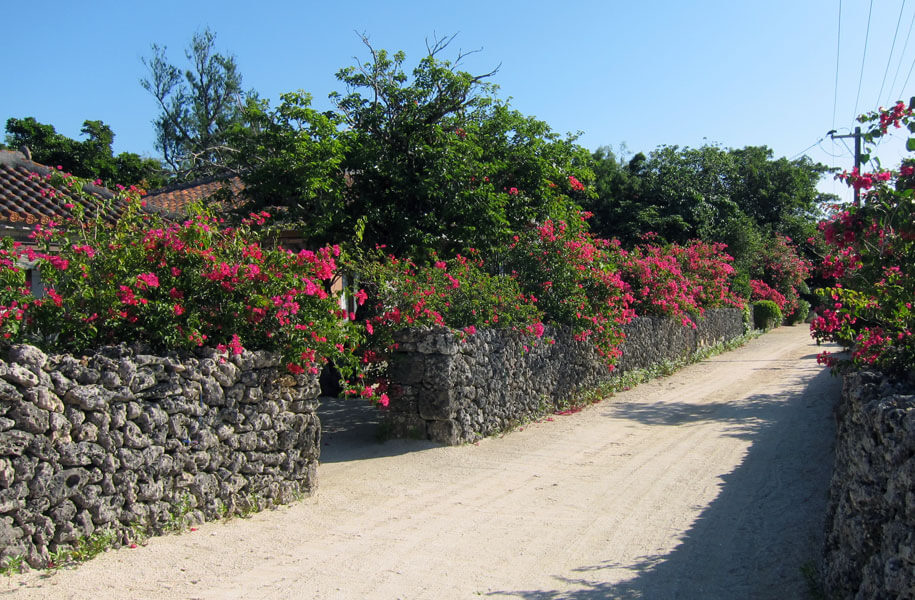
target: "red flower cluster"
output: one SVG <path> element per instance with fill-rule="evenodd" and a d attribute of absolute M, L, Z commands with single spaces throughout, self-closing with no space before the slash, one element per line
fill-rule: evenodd
<path fill-rule="evenodd" d="M 862 175 L 844 177 L 848 184 L 861 189 L 868 189 L 868 183 L 874 184 L 874 189 L 862 197 L 861 202 L 838 210 L 820 226 L 829 250 L 820 266 L 821 274 L 834 280 L 832 286 L 818 291 L 828 301 L 817 309 L 817 316 L 811 326 L 813 336 L 819 341 L 837 342 L 852 349 L 850 361 L 841 361 L 829 353 L 821 355 L 821 361 L 832 366 L 848 363 L 857 366 L 874 366 L 889 370 L 910 371 L 915 365 L 915 313 L 912 309 L 915 292 L 915 225 L 911 217 L 915 209 L 909 181 L 894 182 L 890 171 L 873 176 L 870 182 Z M 911 128 L 915 120 L 912 110 L 900 102 L 891 109 L 868 115 L 861 120 L 872 123 L 866 139 L 871 144 L 886 133 L 890 126 Z M 910 159 L 900 164 L 899 177 L 910 178 L 915 172 Z M 886 182 L 891 185 L 875 186 L 876 181 Z"/>
<path fill-rule="evenodd" d="M 730 280 L 735 273 L 732 263 L 733 259 L 725 253 L 723 244 L 711 244 L 696 240 L 684 246 L 677 244 L 664 245 L 646 244 L 638 246 L 630 252 L 622 252 L 624 259 L 621 264 L 623 279 L 630 284 L 635 301 L 633 306 L 638 314 L 658 314 L 680 318 L 683 324 L 695 328 L 694 319 L 704 314 L 706 308 L 726 306 L 742 306 L 744 301 L 730 290 Z"/>

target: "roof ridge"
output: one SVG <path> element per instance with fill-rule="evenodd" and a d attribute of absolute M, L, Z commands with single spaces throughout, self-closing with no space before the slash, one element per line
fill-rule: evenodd
<path fill-rule="evenodd" d="M 185 182 L 177 182 L 152 190 L 148 190 L 143 197 L 173 192 L 200 186 L 220 181 L 225 182 L 230 182 L 234 179 L 241 179 L 238 175 L 228 172 L 224 175 L 210 175 L 199 177 L 193 180 Z"/>

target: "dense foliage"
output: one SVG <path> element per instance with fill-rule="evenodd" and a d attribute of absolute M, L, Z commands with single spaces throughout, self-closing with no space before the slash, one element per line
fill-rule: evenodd
<path fill-rule="evenodd" d="M 141 201 L 131 189 L 117 199 L 126 205 L 123 213 L 114 225 L 92 219 L 98 199 L 82 191 L 85 181 L 65 174 L 55 174 L 48 183 L 67 187 L 78 200 L 71 209 L 76 216 L 63 223 L 36 228 L 34 237 L 39 249 L 7 246 L 0 270 L 5 287 L 0 292 L 0 330 L 9 341 L 34 341 L 45 347 L 79 352 L 102 345 L 132 340 L 142 341 L 159 350 L 190 349 L 207 344 L 235 354 L 246 348 L 272 350 L 283 354 L 291 372 L 315 371 L 330 359 L 346 372 L 352 370 L 354 348 L 361 335 L 344 321 L 338 303 L 326 290 L 337 271 L 338 246 L 297 253 L 263 246 L 253 231 L 263 225 L 268 214 L 253 214 L 240 227 L 227 227 L 221 219 L 201 210 L 190 215 L 182 222 L 166 222 L 142 210 Z M 47 295 L 35 299 L 26 288 L 20 259 L 29 259 L 40 269 Z"/>
<path fill-rule="evenodd" d="M 826 275 L 834 278 L 835 284 L 819 291 L 825 301 L 812 325 L 813 333 L 818 340 L 837 342 L 853 349 L 850 360 L 843 363 L 827 351 L 821 359 L 832 365 L 876 366 L 891 371 L 907 371 L 915 367 L 915 311 L 915 224 L 912 217 L 915 212 L 915 160 L 906 157 L 896 170 L 857 171 L 843 173 L 840 177 L 860 192 L 860 201 L 839 207 L 820 225 L 830 252 L 820 265 Z M 892 128 L 906 128 L 915 134 L 915 98 L 907 106 L 901 101 L 889 109 L 863 115 L 859 120 L 869 126 L 864 141 L 870 148 Z M 915 152 L 915 136 L 908 138 L 907 149 Z"/>
<path fill-rule="evenodd" d="M 24 146 L 29 149 L 33 161 L 41 164 L 55 166 L 81 177 L 101 179 L 104 184 L 111 186 L 116 184 L 133 185 L 149 189 L 164 185 L 165 177 L 159 160 L 142 157 L 134 153 L 124 152 L 114 155 L 112 148 L 115 135 L 109 126 L 101 121 L 85 120 L 81 131 L 88 139 L 78 141 L 58 133 L 52 125 L 40 123 L 31 116 L 23 119 L 9 118 L 6 123 L 6 146 L 16 151 Z"/>
<path fill-rule="evenodd" d="M 329 360 L 339 366 L 352 394 L 387 401 L 383 367 L 394 347 L 394 330 L 406 326 L 442 326 L 467 336 L 484 326 L 514 328 L 532 344 L 547 343 L 545 325 L 571 328 L 577 340 L 592 343 L 611 370 L 618 356 L 624 325 L 637 315 L 665 315 L 692 327 L 709 307 L 744 306 L 748 298 L 773 302 L 778 312 L 798 320 L 809 265 L 790 237 L 816 235 L 810 226 L 822 200 L 813 187 L 823 168 L 807 161 L 776 160 L 765 146 L 740 149 L 663 147 L 623 163 L 606 149 L 593 154 L 496 98 L 489 73 L 474 75 L 461 69 L 461 61 L 441 58 L 452 38 L 434 41 L 416 66 L 407 70 L 404 55 L 375 49 L 363 38 L 371 58 L 336 74 L 346 92 L 332 95 L 336 110 L 318 112 L 305 91 L 284 94 L 277 106 L 243 91 L 234 58 L 215 52 L 212 32 L 195 35 L 187 56 L 192 64 L 186 72 L 167 62 L 164 49 L 155 46 L 145 86 L 159 100 L 158 144 L 175 177 L 234 172 L 244 178 L 246 204 L 233 227 L 200 206 L 182 222 L 166 222 L 143 211 L 134 194 L 127 192 L 125 216 L 112 227 L 85 217 L 94 198 L 82 193 L 76 219 L 35 232 L 41 251 L 6 245 L 0 252 L 0 283 L 5 283 L 0 329 L 11 340 L 31 339 L 72 351 L 126 339 L 141 339 L 161 349 L 189 349 L 208 343 L 230 352 L 263 348 L 283 353 L 290 371 L 316 370 Z M 294 253 L 263 243 L 268 212 L 315 250 Z M 44 299 L 30 296 L 18 265 L 25 258 L 38 262 L 49 289 Z M 343 311 L 329 281 L 342 274 L 358 284 L 348 291 L 359 308 Z M 56 183 L 80 190 L 83 181 L 58 174 Z"/>
<path fill-rule="evenodd" d="M 460 69 L 461 55 L 453 61 L 441 59 L 450 39 L 434 43 L 427 54 L 408 74 L 404 54 L 376 50 L 365 40 L 372 58 L 365 63 L 340 70 L 337 75 L 347 92 L 332 95 L 338 111 L 325 114 L 310 108 L 310 97 L 303 93 L 285 94 L 279 107 L 272 110 L 266 102 L 249 102 L 245 115 L 246 126 L 235 128 L 239 165 L 253 209 L 280 204 L 289 221 L 306 220 L 310 226 L 301 233 L 309 240 L 344 239 L 359 228 L 366 249 L 382 244 L 399 256 L 426 259 L 431 251 L 450 256 L 469 247 L 477 248 L 488 257 L 521 227 L 550 218 L 568 218 L 577 198 L 585 192 L 581 181 L 591 178 L 589 152 L 552 132 L 546 123 L 524 116 L 493 97 L 494 87 L 485 82 L 492 73 L 473 75 Z"/>
<path fill-rule="evenodd" d="M 583 206 L 594 214 L 592 225 L 594 232 L 602 237 L 619 239 L 627 247 L 638 243 L 646 232 L 655 233 L 661 241 L 683 243 L 693 239 L 726 244 L 739 269 L 750 270 L 756 257 L 773 242 L 777 234 L 804 240 L 815 233 L 814 224 L 827 198 L 817 192 L 816 184 L 827 167 L 812 162 L 805 157 L 792 161 L 774 158 L 771 150 L 765 147 L 748 147 L 740 149 L 725 149 L 715 146 L 692 148 L 662 146 L 646 156 L 639 152 L 627 162 L 620 161 L 607 147 L 594 153 L 595 194 L 584 199 Z"/>

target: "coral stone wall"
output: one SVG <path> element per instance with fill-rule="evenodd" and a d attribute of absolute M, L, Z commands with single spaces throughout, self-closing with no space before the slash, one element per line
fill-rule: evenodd
<path fill-rule="evenodd" d="M 530 347 L 530 340 L 511 330 L 483 329 L 463 340 L 443 328 L 403 330 L 397 335 L 398 349 L 391 364 L 392 400 L 385 417 L 394 436 L 429 438 L 449 445 L 476 440 L 549 413 L 581 392 L 593 387 L 626 370 L 644 368 L 664 360 L 684 357 L 700 347 L 739 337 L 745 330 L 742 311 L 738 309 L 707 310 L 706 318 L 698 321 L 696 329 L 684 326 L 677 320 L 652 317 L 639 318 L 627 326 L 622 358 L 616 371 L 610 373 L 590 344 L 574 340 L 570 331 L 549 328 L 536 346 Z"/>
<path fill-rule="evenodd" d="M 214 353 L 183 359 L 140 354 L 124 346 L 108 348 L 91 357 L 49 356 L 32 346 L 12 346 L 5 361 L 0 361 L 0 558 L 24 555 L 33 567 L 47 566 L 50 553 L 104 527 L 123 533 L 132 525 L 160 531 L 182 505 L 193 521 L 212 518 L 252 504 L 282 503 L 313 490 L 320 445 L 320 426 L 315 412 L 319 390 L 315 377 L 292 377 L 269 354 L 247 352 L 224 360 Z"/>
<path fill-rule="evenodd" d="M 875 373 L 861 372 L 845 376 L 842 398 L 837 408 L 837 433 L 836 456 L 827 515 L 824 561 L 825 589 L 829 598 L 915 598 L 915 373 L 908 382 L 893 381 Z"/>

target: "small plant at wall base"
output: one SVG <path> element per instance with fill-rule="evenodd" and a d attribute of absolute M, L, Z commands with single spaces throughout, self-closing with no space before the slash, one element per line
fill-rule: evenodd
<path fill-rule="evenodd" d="M 9 556 L 3 559 L 2 564 L 0 564 L 0 574 L 10 578 L 13 575 L 22 573 L 25 567 L 25 556 L 20 554 L 21 555 Z"/>
<path fill-rule="evenodd" d="M 810 303 L 800 298 L 796 310 L 790 315 L 786 321 L 790 325 L 794 325 L 806 321 L 810 313 L 811 307 Z"/>

